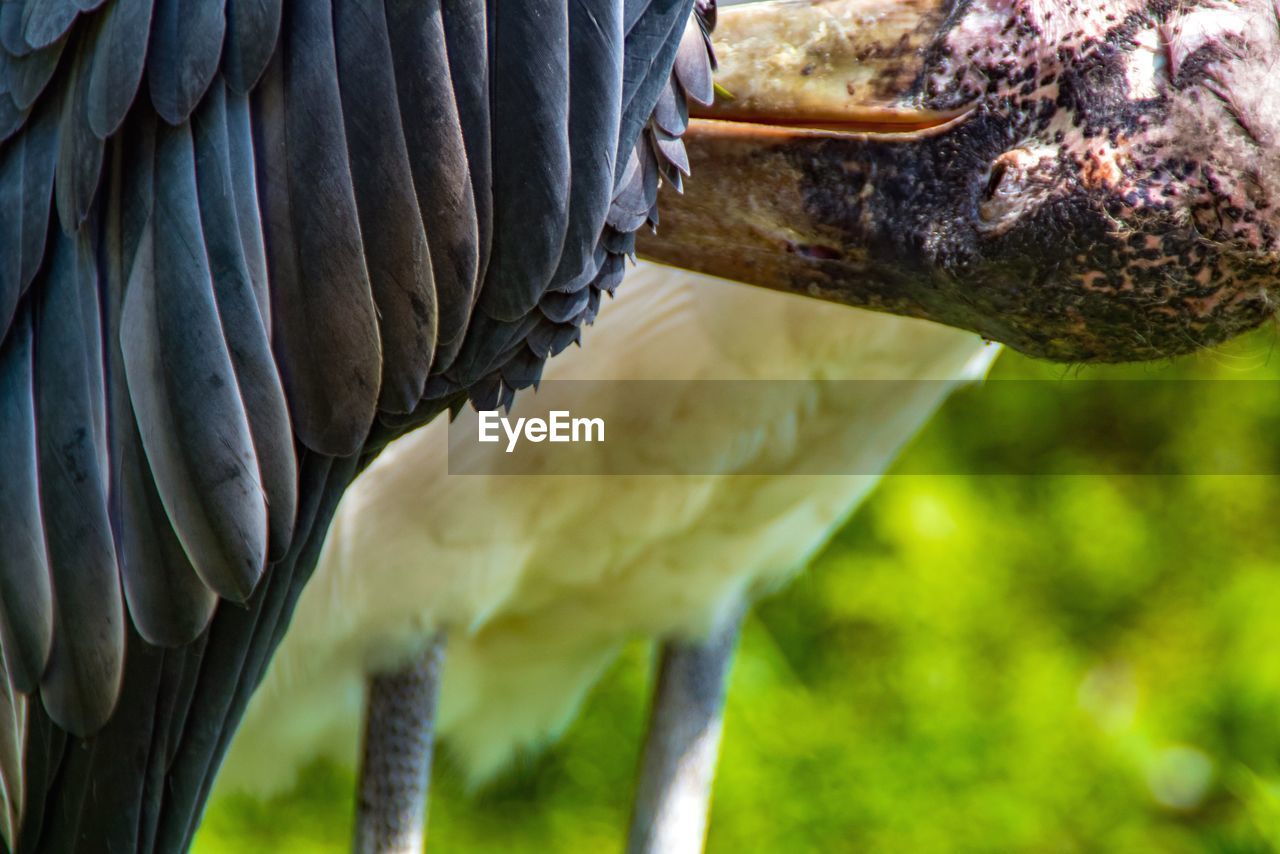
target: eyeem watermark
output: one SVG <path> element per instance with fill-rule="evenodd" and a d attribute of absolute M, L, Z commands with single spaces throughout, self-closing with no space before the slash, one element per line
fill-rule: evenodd
<path fill-rule="evenodd" d="M 535 417 L 511 419 L 504 416 L 497 410 L 479 411 L 478 441 L 482 443 L 497 443 L 501 441 L 500 428 L 507 441 L 505 452 L 512 453 L 521 439 L 536 443 L 547 441 L 554 443 L 592 443 L 605 441 L 605 422 L 603 418 L 573 417 L 569 410 L 551 410 L 547 419 Z"/>

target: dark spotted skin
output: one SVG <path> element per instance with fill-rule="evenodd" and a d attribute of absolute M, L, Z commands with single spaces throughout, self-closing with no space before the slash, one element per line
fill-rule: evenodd
<path fill-rule="evenodd" d="M 1159 358 L 1215 344 L 1272 316 L 1280 275 L 1280 21 L 1274 1 L 955 0 L 924 60 L 924 69 L 901 102 L 934 110 L 970 109 L 968 116 L 932 134 L 896 139 L 865 134 L 802 133 L 753 150 L 738 136 L 707 129 L 690 141 L 695 177 L 710 173 L 714 193 L 718 158 L 769 175 L 777 210 L 749 202 L 744 210 L 719 210 L 715 229 L 697 249 L 714 257 L 694 267 L 832 300 L 934 319 L 971 329 L 1032 354 L 1065 361 L 1117 361 Z M 709 205 L 664 199 L 663 227 L 698 229 L 691 219 L 712 213 Z M 649 242 L 656 256 L 689 266 L 692 253 L 672 254 Z M 781 248 L 784 260 L 767 260 Z"/>
<path fill-rule="evenodd" d="M 1242 122 L 1213 91 L 1230 85 L 1237 66 L 1275 62 L 1279 23 L 1272 4 L 1150 3 L 1129 11 L 1093 3 L 1025 3 L 999 4 L 1010 8 L 999 40 L 977 39 L 966 15 L 939 45 L 922 85 L 924 104 L 937 107 L 976 99 L 992 126 L 969 143 L 980 156 L 996 162 L 1007 139 L 1022 149 L 1058 149 L 1032 176 L 993 175 L 978 197 L 989 196 L 1004 182 L 1019 181 L 1013 192 L 1026 192 L 1028 183 L 1052 186 L 1045 197 L 1012 214 L 1015 221 L 1002 232 L 979 212 L 926 257 L 976 300 L 978 310 L 1002 318 L 1018 348 L 1060 359 L 1105 360 L 1154 358 L 1211 344 L 1263 322 L 1274 311 L 1270 294 L 1280 283 L 1273 190 L 1249 174 L 1237 157 L 1219 155 L 1207 143 L 1221 134 L 1246 150 L 1265 141 L 1277 117 L 1260 114 Z M 1178 134 L 1197 130 L 1186 119 L 1198 110 L 1212 130 L 1197 143 Z M 1265 28 L 1252 41 L 1233 28 L 1248 19 Z M 1044 34 L 1055 30 L 1067 33 L 1049 49 Z M 1188 46 L 1188 25 L 1196 25 L 1200 44 Z M 1151 68 L 1150 86 L 1131 70 Z M 1189 59 L 1174 63 L 1171 52 L 1187 52 Z"/>

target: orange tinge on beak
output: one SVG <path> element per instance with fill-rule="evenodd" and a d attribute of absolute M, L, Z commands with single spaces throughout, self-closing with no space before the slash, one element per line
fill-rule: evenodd
<path fill-rule="evenodd" d="M 722 9 L 714 43 L 720 66 L 715 78 L 722 95 L 712 107 L 694 107 L 693 116 L 706 119 L 839 133 L 916 134 L 944 128 L 963 116 L 965 111 L 935 112 L 911 104 L 908 94 L 923 67 L 925 55 L 947 13 L 943 0 L 777 0 Z"/>
<path fill-rule="evenodd" d="M 832 137 L 903 145 L 945 132 L 964 121 L 969 111 L 940 112 L 923 109 L 915 92 L 930 47 L 946 21 L 946 0 L 776 0 L 721 8 L 714 37 L 718 97 L 712 107 L 695 107 L 685 138 L 692 170 L 682 195 L 664 187 L 660 207 L 661 224 L 657 235 L 640 234 L 639 253 L 661 262 L 776 289 L 821 294 L 823 276 L 813 261 L 834 262 L 850 275 L 857 275 L 858 253 L 841 249 L 839 237 L 814 219 L 800 195 L 797 152 L 810 152 Z M 869 293 L 865 304 L 908 314 L 924 314 L 921 308 L 908 304 L 888 305 Z"/>

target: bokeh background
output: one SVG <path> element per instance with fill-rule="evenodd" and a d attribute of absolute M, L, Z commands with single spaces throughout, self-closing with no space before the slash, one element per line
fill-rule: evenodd
<path fill-rule="evenodd" d="M 1280 850 L 1280 477 L 1266 473 L 1280 470 L 1280 357 L 1273 355 L 1277 332 L 1271 328 L 1215 352 L 1156 366 L 1066 369 L 1005 354 L 986 386 L 961 392 L 911 445 L 868 503 L 794 583 L 763 603 L 749 620 L 733 674 L 709 843 L 711 852 L 1258 852 Z M 445 750 L 436 762 L 429 832 L 434 852 L 620 852 L 646 708 L 651 648 L 636 642 L 597 688 L 563 742 L 524 760 L 482 791 L 466 791 Z M 234 796 L 214 803 L 197 840 L 196 852 L 340 852 L 349 849 L 354 775 L 330 764 L 310 766 L 294 791 L 265 803 Z M 1069 384 L 1126 379 L 1064 406 Z M 1170 389 L 1194 389 L 1195 407 L 1180 404 Z M 1245 474 L 1133 474 L 1147 471 Z"/>

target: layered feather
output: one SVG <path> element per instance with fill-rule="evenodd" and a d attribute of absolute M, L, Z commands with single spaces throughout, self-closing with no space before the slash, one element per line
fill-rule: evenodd
<path fill-rule="evenodd" d="M 130 331 L 121 341 L 130 398 L 158 492 L 185 550 L 204 582 L 221 596 L 243 602 L 251 593 L 266 566 L 266 504 L 248 418 L 221 324 L 201 228 L 192 142 L 188 127 L 160 129 L 156 142 L 155 207 L 132 264 L 122 310 L 122 326 Z"/>
<path fill-rule="evenodd" d="M 466 399 L 504 401 L 539 378 L 543 359 L 572 342 L 618 277 L 619 234 L 604 226 L 618 186 L 618 151 L 629 157 L 651 109 L 627 85 L 628 68 L 666 76 L 676 47 L 626 36 L 632 30 L 668 34 L 693 0 L 627 3 L 584 0 L 499 5 L 357 0 L 0 0 L 0 451 L 13 473 L 0 489 L 0 555 L 0 793 L 0 834 L 17 850 L 62 850 L 90 837 L 118 850 L 173 850 L 186 846 L 222 751 L 313 567 L 331 510 L 351 477 L 386 441 Z M 218 606 L 221 599 L 247 601 L 250 610 Z M 658 52 L 634 62 L 622 50 Z"/>
<path fill-rule="evenodd" d="M 107 444 L 99 429 L 104 411 L 100 316 L 96 272 L 87 234 L 77 239 L 56 233 L 36 310 L 35 389 L 41 508 L 52 583 L 54 633 L 47 665 L 40 680 L 43 703 L 55 723 L 73 734 L 84 735 L 97 730 L 110 716 L 120 689 L 124 659 L 124 612 L 114 540 L 106 510 L 107 484 Z"/>
<path fill-rule="evenodd" d="M 268 264 L 272 272 L 271 291 L 276 350 L 297 433 L 304 444 L 323 453 L 345 456 L 357 453 L 369 430 L 378 399 L 382 360 L 375 311 L 364 255 L 348 156 L 338 83 L 332 71 L 336 64 L 330 4 L 321 0 L 289 7 L 280 52 L 262 81 L 256 106 L 259 123 L 256 151 Z"/>
<path fill-rule="evenodd" d="M 378 311 L 380 336 L 383 355 L 379 408 L 399 413 L 412 412 L 421 398 L 435 350 L 437 330 L 437 306 L 432 261 L 420 213 L 396 89 L 396 76 L 386 16 L 379 6 L 344 3 L 336 7 L 335 26 L 339 80 L 353 182 L 372 294 Z M 415 117 L 410 121 L 422 125 L 423 119 Z M 437 10 L 430 23 L 439 21 Z M 408 23 L 397 18 L 396 25 Z"/>
<path fill-rule="evenodd" d="M 3 649 L 10 680 L 17 691 L 30 692 L 36 689 L 48 659 L 53 630 L 52 596 L 39 493 L 33 365 L 33 341 L 29 312 L 24 311 L 14 324 L 7 341 L 0 350 L 0 468 L 5 474 L 0 480 L 0 516 L 5 522 L 5 535 L 0 542 L 0 645 Z"/>
<path fill-rule="evenodd" d="M 559 262 L 551 283 L 552 290 L 580 291 L 594 276 L 600 260 L 594 251 L 599 241 L 610 202 L 620 127 L 623 80 L 623 8 L 621 2 L 590 5 L 577 0 L 569 4 L 571 90 L 569 105 L 569 133 L 572 167 L 566 233 Z"/>
<path fill-rule="evenodd" d="M 218 69 L 226 26 L 223 0 L 154 0 L 154 12 L 148 68 L 149 93 L 155 110 L 166 122 L 176 125 L 186 120 L 207 89 Z"/>
<path fill-rule="evenodd" d="M 387 0 L 387 22 L 399 110 L 419 212 L 430 247 L 437 313 L 437 340 L 440 351 L 434 360 L 438 372 L 454 359 L 466 331 L 477 289 L 482 241 L 478 211 L 484 207 L 488 221 L 489 152 L 480 143 L 488 138 L 486 92 L 485 116 L 476 115 L 480 106 L 473 98 L 481 94 L 468 88 L 471 99 L 455 100 L 455 91 L 468 84 L 473 69 L 485 67 L 483 21 L 469 18 L 468 8 L 476 9 L 478 4 L 444 4 L 437 0 Z M 446 20 L 461 32 L 455 40 L 447 43 Z M 463 117 L 467 117 L 469 134 L 464 134 Z M 455 76 L 454 65 L 464 65 Z"/>
<path fill-rule="evenodd" d="M 282 383 L 271 352 L 264 307 L 255 279 L 264 287 L 265 275 L 256 268 L 262 263 L 261 233 L 254 212 L 238 204 L 231 140 L 234 134 L 243 138 L 239 150 L 249 150 L 246 125 L 229 120 L 232 114 L 246 114 L 244 97 L 227 98 L 220 84 L 216 84 L 193 120 L 195 166 L 201 234 L 205 245 L 219 321 L 244 406 L 258 468 L 258 479 L 268 510 L 269 553 L 275 559 L 283 556 L 291 543 L 297 505 L 297 470 L 290 419 Z M 252 220 L 241 224 L 242 214 Z"/>
<path fill-rule="evenodd" d="M 509 322 L 525 317 L 537 302 L 557 267 L 568 223 L 568 189 L 570 182 L 568 8 L 556 0 L 529 0 L 520 4 L 490 5 L 490 40 L 489 49 L 494 217 L 493 245 L 478 307 L 496 320 Z"/>

